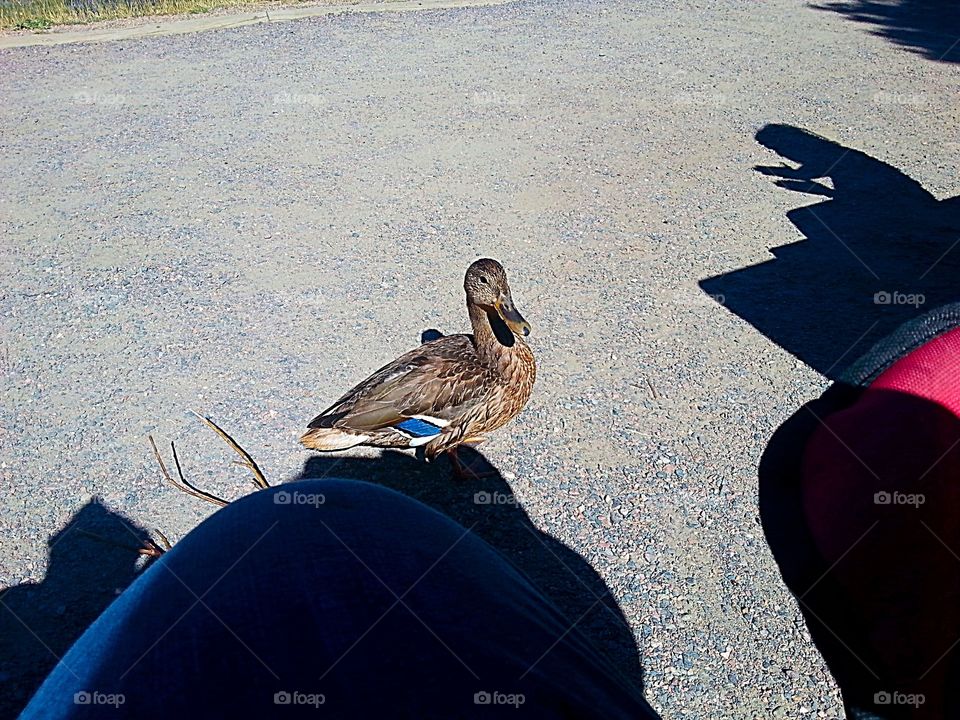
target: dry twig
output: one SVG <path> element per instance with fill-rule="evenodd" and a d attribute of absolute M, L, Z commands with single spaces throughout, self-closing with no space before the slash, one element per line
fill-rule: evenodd
<path fill-rule="evenodd" d="M 159 530 L 157 531 L 165 545 L 165 548 L 148 536 L 145 540 L 145 545 L 140 547 L 136 547 L 110 539 L 82 529 L 76 530 L 80 534 L 103 543 L 143 555 L 149 557 L 155 558 L 159 557 L 172 547 L 171 546 L 165 536 Z"/>
<path fill-rule="evenodd" d="M 271 487 L 257 464 L 253 459 L 236 441 L 214 422 L 208 418 L 195 411 L 191 410 L 192 413 L 215 432 L 237 453 L 241 456 L 242 460 L 238 464 L 248 468 L 254 474 L 254 484 L 260 489 L 267 489 Z"/>
<path fill-rule="evenodd" d="M 220 507 L 227 506 L 231 502 L 199 488 L 187 480 L 183 472 L 175 444 L 171 441 L 170 446 L 178 478 L 175 479 L 168 469 L 151 434 L 148 438 L 164 478 L 177 489 L 187 494 Z M 265 489 L 271 487 L 260 468 L 250 455 L 227 433 L 214 422 L 196 411 L 191 411 L 195 415 L 235 451 L 243 459 L 235 463 L 249 469 L 253 475 L 253 482 L 258 489 Z M 162 545 L 148 538 L 148 547 L 136 550 L 142 554 L 158 557 L 173 546 L 161 531 L 157 529 Z"/>
<path fill-rule="evenodd" d="M 175 487 L 183 492 L 192 496 L 222 507 L 227 505 L 230 502 L 194 486 L 184 477 L 176 451 L 175 444 L 171 441 L 171 448 L 179 477 L 179 481 L 175 480 L 167 468 L 151 434 L 148 439 L 153 449 L 155 457 L 166 480 Z"/>

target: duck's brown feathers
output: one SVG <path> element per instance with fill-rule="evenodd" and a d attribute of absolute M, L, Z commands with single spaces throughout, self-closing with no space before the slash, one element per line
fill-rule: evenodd
<path fill-rule="evenodd" d="M 519 414 L 531 395 L 536 373 L 533 354 L 520 335 L 527 336 L 531 329 L 514 306 L 503 267 L 494 260 L 482 259 L 470 265 L 464 283 L 473 334 L 443 336 L 412 350 L 375 372 L 311 421 L 300 442 L 310 448 L 325 451 L 339 450 L 363 444 L 384 447 L 423 447 L 429 459 L 464 442 L 480 442 L 485 434 L 500 427 Z M 428 423 L 425 431 L 417 421 Z"/>
<path fill-rule="evenodd" d="M 464 441 L 480 442 L 483 435 L 500 427 L 518 414 L 529 398 L 535 378 L 535 362 L 528 346 L 519 338 L 513 348 L 506 348 L 493 366 L 486 364 L 478 353 L 474 335 L 460 334 L 442 337 L 418 347 L 385 366 L 345 394 L 330 407 L 311 421 L 301 443 L 316 449 L 340 449 L 358 444 L 386 447 L 408 447 L 410 438 L 391 427 L 406 419 L 424 416 L 449 422 L 440 435 L 425 446 L 427 456 L 432 457 Z M 329 429 L 353 436 L 354 443 L 340 437 L 336 447 L 329 447 Z"/>

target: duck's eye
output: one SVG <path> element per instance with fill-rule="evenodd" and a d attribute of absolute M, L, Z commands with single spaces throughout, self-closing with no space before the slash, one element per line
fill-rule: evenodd
<path fill-rule="evenodd" d="M 488 279 L 484 276 L 480 276 L 479 279 L 480 282 L 484 284 L 489 284 L 488 281 Z"/>

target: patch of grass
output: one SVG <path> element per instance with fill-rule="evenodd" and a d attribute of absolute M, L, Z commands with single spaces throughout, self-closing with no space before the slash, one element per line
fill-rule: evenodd
<path fill-rule="evenodd" d="M 52 26 L 49 21 L 42 17 L 30 17 L 20 22 L 16 25 L 16 29 L 42 30 L 47 29 Z"/>
<path fill-rule="evenodd" d="M 97 21 L 145 16 L 204 13 L 217 8 L 264 5 L 264 0 L 0 0 L 0 30 L 20 29 L 45 30 L 54 25 L 71 24 L 83 24 Z"/>

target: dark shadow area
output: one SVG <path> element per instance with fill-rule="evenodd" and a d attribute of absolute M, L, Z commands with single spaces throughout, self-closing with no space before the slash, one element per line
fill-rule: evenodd
<path fill-rule="evenodd" d="M 872 26 L 872 33 L 934 61 L 960 63 L 960 5 L 953 0 L 845 0 L 833 2 L 812 3 L 811 7 L 843 14 L 852 20 Z"/>
<path fill-rule="evenodd" d="M 956 694 L 960 629 L 960 527 L 955 509 L 960 503 L 960 421 L 954 413 L 922 396 L 872 384 L 898 359 L 960 325 L 960 251 L 960 197 L 938 200 L 904 172 L 863 153 L 789 125 L 768 125 L 755 138 L 789 162 L 755 168 L 783 188 L 822 199 L 786 214 L 805 239 L 772 249 L 773 260 L 701 281 L 701 287 L 767 337 L 835 382 L 821 397 L 803 406 L 774 433 L 759 466 L 759 509 L 765 535 L 785 582 L 797 600 L 814 642 L 841 688 L 847 716 L 856 720 L 960 717 Z M 958 352 L 950 350 L 912 367 L 939 367 Z M 924 495 L 925 503 L 889 502 L 896 496 Z"/>
<path fill-rule="evenodd" d="M 952 443 L 960 440 L 960 420 L 940 406 L 910 394 L 865 390 L 837 383 L 818 399 L 806 404 L 776 431 L 763 456 L 759 471 L 760 513 L 765 535 L 787 585 L 796 598 L 813 639 L 841 689 L 849 719 L 957 718 L 960 710 L 950 692 L 959 678 L 955 644 L 960 635 L 960 563 L 952 547 L 960 548 L 960 528 L 953 518 L 960 488 L 947 471 L 956 472 L 956 455 L 939 466 L 944 472 L 926 472 Z M 878 494 L 923 495 L 921 505 L 878 501 Z M 855 401 L 874 411 L 875 424 L 856 416 L 842 417 Z M 909 696 L 923 697 L 922 706 L 909 702 Z M 916 426 L 913 434 L 904 428 L 907 422 Z M 884 437 L 880 426 L 891 430 Z"/>
<path fill-rule="evenodd" d="M 847 405 L 856 397 L 856 390 L 845 386 L 833 386 L 824 396 L 804 406 L 777 430 L 764 452 L 759 469 L 759 509 L 765 535 L 785 583 L 797 600 L 812 638 L 841 689 L 848 718 L 857 717 L 858 707 L 867 708 L 872 701 L 877 659 L 869 648 L 868 630 L 861 622 L 856 607 L 835 575 L 830 572 L 830 564 L 818 550 L 804 510 L 801 466 L 804 444 L 819 424 L 818 417 L 828 417 L 833 409 Z"/>
<path fill-rule="evenodd" d="M 790 125 L 768 125 L 756 134 L 757 141 L 793 164 L 756 167 L 757 171 L 775 178 L 779 187 L 825 200 L 792 210 L 786 214 L 805 239 L 771 249 L 772 260 L 701 281 L 700 287 L 787 351 L 831 379 L 837 379 L 853 359 L 905 321 L 960 298 L 960 249 L 960 196 L 939 201 L 905 173 L 866 154 Z"/>
<path fill-rule="evenodd" d="M 424 344 L 440 338 L 445 335 L 437 329 L 426 329 L 421 334 L 421 344 Z"/>
<path fill-rule="evenodd" d="M 417 500 L 453 519 L 493 546 L 532 581 L 620 672 L 628 683 L 642 690 L 643 680 L 638 647 L 631 629 L 605 582 L 584 558 L 555 538 L 538 530 L 515 498 L 508 483 L 480 453 L 462 445 L 458 458 L 479 476 L 466 479 L 452 478 L 450 465 L 445 457 L 429 464 L 401 451 L 385 451 L 381 457 L 373 459 L 315 455 L 306 461 L 297 479 L 333 477 L 367 481 L 393 489 Z"/>
<path fill-rule="evenodd" d="M 15 718 L 51 670 L 74 642 L 114 599 L 140 572 L 138 547 L 146 543 L 148 535 L 144 530 L 94 500 L 77 512 L 67 527 L 48 539 L 49 561 L 45 577 L 41 583 L 25 583 L 7 588 L 0 595 L 0 718 Z"/>

